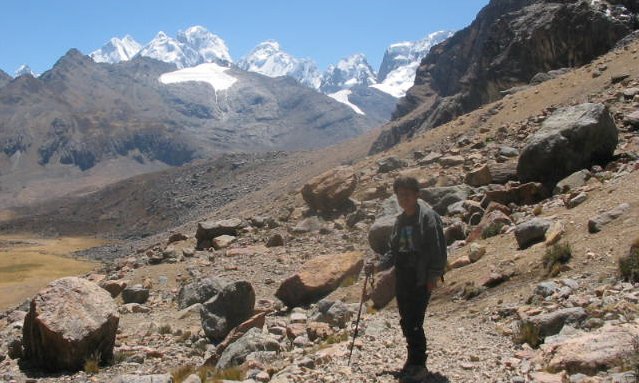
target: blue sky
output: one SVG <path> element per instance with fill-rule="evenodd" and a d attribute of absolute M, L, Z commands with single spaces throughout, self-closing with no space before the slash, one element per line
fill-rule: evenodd
<path fill-rule="evenodd" d="M 444 29 L 456 30 L 467 26 L 488 0 L 458 0 L 452 1 L 430 0 L 325 0 L 320 1 L 246 0 L 223 1 L 217 0 L 54 0 L 4 0 L 0 6 L 0 68 L 11 75 L 22 62 L 28 64 L 38 73 L 48 70 L 69 48 L 76 48 L 87 54 L 103 45 L 111 37 L 129 34 L 144 45 L 161 29 L 171 36 L 192 25 L 202 25 L 225 40 L 234 60 L 238 60 L 260 42 L 269 39 L 277 39 L 285 50 L 298 57 L 309 57 L 315 60 L 321 69 L 353 53 L 363 52 L 373 67 L 378 70 L 385 48 L 393 42 L 419 39 L 431 32 Z"/>

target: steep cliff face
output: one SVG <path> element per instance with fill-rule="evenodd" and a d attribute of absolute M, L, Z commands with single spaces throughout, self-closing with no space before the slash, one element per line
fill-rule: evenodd
<path fill-rule="evenodd" d="M 433 128 L 484 104 L 499 99 L 502 91 L 518 85 L 527 84 L 535 74 L 559 68 L 580 66 L 611 49 L 617 41 L 632 31 L 634 24 L 633 18 L 613 17 L 601 4 L 583 1 L 531 0 L 492 0 L 478 15 L 472 24 L 441 44 L 434 47 L 418 68 L 415 84 L 399 103 L 391 121 L 385 128 L 371 148 L 371 154 L 383 151 L 420 130 Z"/>

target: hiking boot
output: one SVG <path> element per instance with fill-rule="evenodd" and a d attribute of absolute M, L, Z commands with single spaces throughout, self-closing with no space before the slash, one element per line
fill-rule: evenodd
<path fill-rule="evenodd" d="M 407 365 L 403 372 L 400 378 L 400 382 L 413 383 L 421 382 L 428 377 L 428 371 L 426 367 L 419 365 Z"/>

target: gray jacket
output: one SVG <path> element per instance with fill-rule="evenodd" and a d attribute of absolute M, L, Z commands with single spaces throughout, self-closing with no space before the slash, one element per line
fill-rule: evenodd
<path fill-rule="evenodd" d="M 440 217 L 427 203 L 418 198 L 418 219 L 420 230 L 420 242 L 418 245 L 419 251 L 417 263 L 417 286 L 421 286 L 427 283 L 436 281 L 444 274 L 447 261 L 447 249 L 446 242 L 443 231 L 443 225 Z M 389 239 L 389 251 L 382 255 L 378 264 L 378 268 L 383 270 L 394 266 L 397 258 L 399 245 L 400 215 L 398 215 Z"/>

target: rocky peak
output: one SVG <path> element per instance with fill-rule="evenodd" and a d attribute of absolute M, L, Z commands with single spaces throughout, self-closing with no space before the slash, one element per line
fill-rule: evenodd
<path fill-rule="evenodd" d="M 232 63 L 232 60 L 225 42 L 218 36 L 212 33 L 202 26 L 192 26 L 186 30 L 178 32 L 177 37 L 178 41 L 190 47 L 194 50 L 199 53 L 202 62 Z"/>
<path fill-rule="evenodd" d="M 176 39 L 170 37 L 161 30 L 147 45 L 143 47 L 139 53 L 139 55 L 153 58 L 157 60 L 174 64 L 179 68 L 187 67 L 196 65 L 200 59 L 199 55 L 195 50 Z"/>
<path fill-rule="evenodd" d="M 90 56 L 95 62 L 116 63 L 129 60 L 132 58 L 141 50 L 142 46 L 130 36 L 128 35 L 121 39 L 116 37 L 112 38 L 101 48 L 91 53 Z"/>
<path fill-rule="evenodd" d="M 30 67 L 30 66 L 26 64 L 22 64 L 14 73 L 14 77 L 18 77 L 26 75 L 34 77 L 38 77 L 37 76 Z"/>
<path fill-rule="evenodd" d="M 332 93 L 351 88 L 357 85 L 369 86 L 377 83 L 377 77 L 374 70 L 368 63 L 364 54 L 358 53 L 341 60 L 335 65 L 330 65 L 322 77 L 322 83 L 319 89 L 325 93 Z"/>
<path fill-rule="evenodd" d="M 273 40 L 267 40 L 257 45 L 248 55 L 238 62 L 238 66 L 242 69 L 262 74 L 271 77 L 288 76 L 294 78 L 301 83 L 312 88 L 317 89 L 320 84 L 320 75 L 315 64 L 312 60 L 296 58 L 283 50 L 278 42 Z"/>
<path fill-rule="evenodd" d="M 499 99 L 503 96 L 502 91 L 528 83 L 535 74 L 559 68 L 580 66 L 608 51 L 622 38 L 631 32 L 634 26 L 631 21 L 624 21 L 600 10 L 594 3 L 544 0 L 492 0 L 478 15 L 471 25 L 435 47 L 424 59 L 418 69 L 414 85 L 398 104 L 392 120 L 372 146 L 371 153 L 376 153 L 395 145 L 403 138 L 420 130 L 433 128 L 482 105 Z"/>

